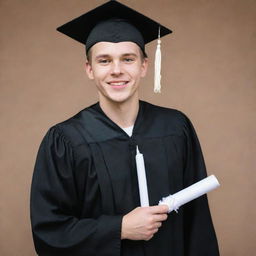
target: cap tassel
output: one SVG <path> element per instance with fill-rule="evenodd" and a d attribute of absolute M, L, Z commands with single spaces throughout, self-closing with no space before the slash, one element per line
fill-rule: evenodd
<path fill-rule="evenodd" d="M 157 47 L 155 55 L 155 71 L 154 88 L 154 92 L 157 93 L 161 93 L 161 40 L 160 31 L 160 27 L 159 25 L 159 30 L 157 43 Z"/>

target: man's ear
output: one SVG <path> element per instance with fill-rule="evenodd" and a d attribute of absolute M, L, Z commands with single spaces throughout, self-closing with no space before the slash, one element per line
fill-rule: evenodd
<path fill-rule="evenodd" d="M 92 67 L 88 60 L 87 60 L 85 64 L 85 68 L 84 66 L 87 75 L 89 79 L 93 80 L 94 78 Z"/>
<path fill-rule="evenodd" d="M 148 58 L 144 58 L 142 63 L 141 70 L 141 77 L 145 77 L 147 72 L 148 66 Z"/>

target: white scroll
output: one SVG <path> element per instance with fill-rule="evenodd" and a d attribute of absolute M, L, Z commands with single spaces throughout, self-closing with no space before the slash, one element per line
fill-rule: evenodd
<path fill-rule="evenodd" d="M 172 195 L 170 195 L 162 199 L 159 203 L 161 205 L 167 205 L 169 208 L 169 212 L 173 211 L 175 209 L 176 213 L 180 206 L 184 205 L 188 202 L 193 200 L 207 193 L 212 190 L 217 188 L 220 185 L 217 179 L 214 175 L 212 175 L 208 177 Z"/>
<path fill-rule="evenodd" d="M 137 175 L 138 179 L 139 191 L 141 206 L 144 207 L 149 206 L 148 192 L 147 185 L 146 174 L 144 160 L 143 156 L 139 151 L 138 147 L 137 145 L 136 152 L 137 150 L 136 159 Z"/>

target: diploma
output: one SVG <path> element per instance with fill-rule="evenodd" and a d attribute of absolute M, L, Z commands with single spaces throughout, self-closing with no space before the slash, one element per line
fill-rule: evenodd
<path fill-rule="evenodd" d="M 138 145 L 136 148 L 137 155 L 136 153 L 136 162 L 137 172 L 139 191 L 141 205 L 142 207 L 149 206 L 148 192 L 147 185 L 146 175 L 145 168 L 144 160 L 143 155 L 139 152 Z"/>
<path fill-rule="evenodd" d="M 173 211 L 175 209 L 176 213 L 179 208 L 179 207 L 185 204 L 190 201 L 191 201 L 216 188 L 220 185 L 217 179 L 214 175 L 212 175 L 208 177 L 174 194 L 169 196 L 162 199 L 159 203 L 161 205 L 166 204 L 169 208 L 169 212 Z"/>

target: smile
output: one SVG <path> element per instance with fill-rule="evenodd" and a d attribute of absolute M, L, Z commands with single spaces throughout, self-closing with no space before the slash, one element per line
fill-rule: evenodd
<path fill-rule="evenodd" d="M 112 81 L 107 83 L 113 88 L 121 88 L 125 87 L 128 83 L 128 81 Z"/>

